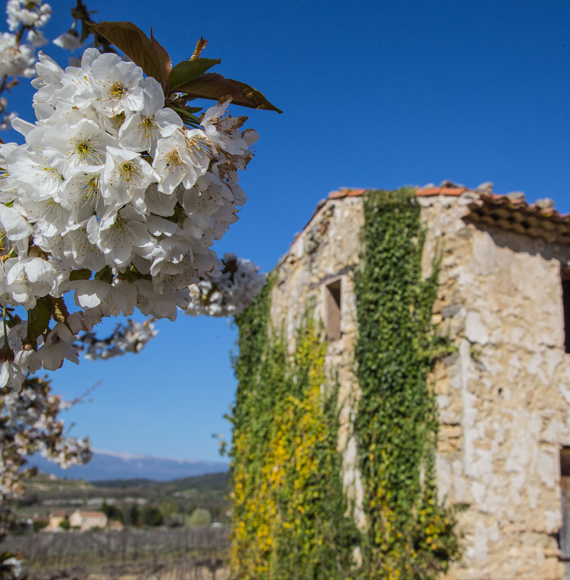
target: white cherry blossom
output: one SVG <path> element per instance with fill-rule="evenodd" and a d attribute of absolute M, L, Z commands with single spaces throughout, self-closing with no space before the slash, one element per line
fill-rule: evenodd
<path fill-rule="evenodd" d="M 153 163 L 153 167 L 160 178 L 160 182 L 158 188 L 162 193 L 172 194 L 177 186 L 181 184 L 186 188 L 192 187 L 199 176 L 207 170 L 203 161 L 201 166 L 196 166 L 188 146 L 187 140 L 184 131 L 180 130 L 170 136 L 159 140 L 156 151 Z M 206 151 L 205 146 L 201 151 Z"/>
<path fill-rule="evenodd" d="M 96 107 L 109 116 L 114 116 L 122 112 L 135 112 L 143 109 L 145 102 L 145 97 L 142 84 L 143 80 L 142 69 L 133 63 L 123 61 L 118 55 L 107 53 L 100 56 L 94 61 L 91 68 L 92 84 L 97 98 Z"/>
<path fill-rule="evenodd" d="M 144 193 L 150 184 L 159 180 L 158 176 L 149 164 L 136 152 L 112 147 L 108 147 L 106 160 L 101 189 L 101 194 L 109 206 L 112 202 L 115 206 L 122 206 L 136 198 L 144 198 Z"/>
<path fill-rule="evenodd" d="M 164 108 L 164 95 L 160 84 L 151 78 L 147 78 L 141 83 L 145 97 L 143 108 L 139 112 L 135 113 L 122 124 L 119 133 L 120 143 L 122 147 L 136 151 L 148 151 L 152 156 L 155 152 L 157 143 L 160 138 L 170 136 L 183 127 L 183 123 L 178 114 L 169 108 Z"/>
<path fill-rule="evenodd" d="M 53 43 L 63 49 L 73 52 L 79 48 L 82 44 L 78 34 L 72 30 L 62 34 L 55 39 Z"/>
<path fill-rule="evenodd" d="M 4 267 L 6 272 L 6 289 L 14 303 L 23 305 L 26 309 L 30 309 L 34 307 L 36 303 L 36 298 L 45 296 L 50 293 L 55 277 L 53 269 L 49 262 L 41 258 L 10 258 L 5 261 Z"/>
<path fill-rule="evenodd" d="M 106 156 L 106 147 L 117 145 L 117 140 L 107 133 L 93 121 L 88 119 L 81 119 L 75 124 L 68 127 L 57 125 L 47 131 L 43 140 L 46 154 L 54 157 L 61 156 L 64 162 L 72 168 L 88 165 L 104 165 Z"/>

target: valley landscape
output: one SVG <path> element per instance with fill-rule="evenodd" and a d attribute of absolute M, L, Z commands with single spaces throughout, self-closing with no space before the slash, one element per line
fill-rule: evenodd
<path fill-rule="evenodd" d="M 100 580 L 123 577 L 132 580 L 152 577 L 179 580 L 194 578 L 224 578 L 228 546 L 229 516 L 229 477 L 226 464 L 217 463 L 218 472 L 210 473 L 207 469 L 216 467 L 216 463 L 182 461 L 96 452 L 93 462 L 99 470 L 80 468 L 90 480 L 58 477 L 52 473 L 40 472 L 28 481 L 25 495 L 12 508 L 17 522 L 2 545 L 3 550 L 22 554 L 31 580 L 55 580 L 60 578 Z M 166 479 L 169 473 L 192 473 L 192 469 L 202 474 Z M 110 474 L 120 474 L 121 478 L 105 478 Z M 32 459 L 32 466 L 42 462 Z"/>

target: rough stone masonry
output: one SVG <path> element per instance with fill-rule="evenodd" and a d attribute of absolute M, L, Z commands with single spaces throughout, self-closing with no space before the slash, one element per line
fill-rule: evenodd
<path fill-rule="evenodd" d="M 432 317 L 449 336 L 458 350 L 438 364 L 431 377 L 439 408 L 440 427 L 437 461 L 437 479 L 440 496 L 450 504 L 465 504 L 467 509 L 459 513 L 459 530 L 465 550 L 461 561 L 453 565 L 444 580 L 561 580 L 565 578 L 564 541 L 570 521 L 563 526 L 560 455 L 570 443 L 570 354 L 566 354 L 562 279 L 570 265 L 570 216 L 559 216 L 548 199 L 529 205 L 522 194 L 494 195 L 489 183 L 475 191 L 446 182 L 440 187 L 421 188 L 417 193 L 427 234 L 423 262 L 424 275 L 428 275 L 437 249 L 443 251 L 439 291 Z M 333 305 L 327 289 L 333 283 L 339 290 L 340 332 L 328 343 L 327 366 L 337 374 L 340 383 L 341 429 L 338 449 L 344 455 L 344 490 L 356 503 L 355 518 L 359 527 L 365 525 L 356 445 L 351 426 L 360 391 L 354 375 L 354 342 L 358 331 L 352 279 L 359 260 L 364 190 L 346 190 L 331 193 L 318 207 L 311 219 L 276 266 L 277 280 L 272 294 L 271 315 L 275 327 L 284 329 L 291 352 L 294 346 L 295 332 L 308 306 L 327 327 Z"/>

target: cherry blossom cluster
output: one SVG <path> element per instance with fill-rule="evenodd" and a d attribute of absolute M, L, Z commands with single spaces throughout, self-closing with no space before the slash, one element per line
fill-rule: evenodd
<path fill-rule="evenodd" d="M 258 268 L 252 261 L 236 257 L 235 253 L 225 253 L 222 262 L 223 268 L 220 278 L 191 285 L 189 289 L 192 301 L 184 313 L 194 316 L 201 315 L 217 317 L 228 317 L 237 315 L 250 305 L 254 297 L 266 283 L 268 273 L 260 273 Z M 112 334 L 105 338 L 99 338 L 95 332 L 86 332 L 77 337 L 75 346 L 85 352 L 85 358 L 92 360 L 111 358 L 129 353 L 139 353 L 151 339 L 157 336 L 158 332 L 155 328 L 154 319 L 151 317 L 141 323 L 129 318 L 125 324 L 119 323 Z"/>
<path fill-rule="evenodd" d="M 225 253 L 222 261 L 223 269 L 219 278 L 191 285 L 189 289 L 192 300 L 185 313 L 194 316 L 203 315 L 217 317 L 228 317 L 237 315 L 250 305 L 254 297 L 266 283 L 268 273 L 260 273 L 258 268 L 252 261 L 236 257 L 235 253 Z M 153 323 L 154 319 L 151 317 L 142 322 L 136 322 L 132 319 L 127 319 L 126 324 L 119 323 L 112 334 L 105 338 L 99 338 L 95 332 L 85 332 L 78 336 L 74 346 L 85 352 L 85 358 L 92 360 L 111 358 L 129 353 L 139 353 L 148 342 L 159 334 Z"/>
<path fill-rule="evenodd" d="M 123 355 L 127 353 L 137 353 L 141 351 L 148 342 L 148 341 L 157 336 L 157 332 L 151 318 L 141 322 L 136 322 L 132 319 L 128 319 L 126 324 L 119 323 L 111 335 L 103 339 L 99 338 L 94 332 L 84 333 L 79 336 L 75 344 L 80 349 L 85 351 L 85 358 L 90 360 L 103 359 L 107 359 Z"/>
<path fill-rule="evenodd" d="M 22 469 L 26 463 L 26 457 L 38 452 L 63 467 L 84 463 L 90 459 L 91 453 L 88 439 L 79 440 L 65 436 L 63 420 L 58 419 L 59 413 L 71 405 L 52 394 L 49 381 L 30 376 L 24 382 L 19 393 L 6 387 L 0 390 L 1 407 L 0 412 L 0 501 L 19 497 L 23 490 L 23 481 L 29 473 Z"/>
<path fill-rule="evenodd" d="M 18 31 L 22 25 L 28 30 L 41 28 L 47 24 L 52 14 L 52 10 L 49 4 L 45 3 L 41 0 L 8 0 L 6 9 L 7 15 L 7 20 L 10 31 Z"/>
<path fill-rule="evenodd" d="M 48 42 L 41 29 L 50 19 L 52 11 L 50 5 L 40 0 L 8 0 L 6 12 L 10 32 L 0 33 L 0 94 L 18 85 L 17 77 L 32 77 L 35 73 L 35 65 L 37 61 L 36 48 L 44 45 Z M 0 130 L 9 130 L 11 122 L 18 114 L 14 112 L 7 113 L 8 101 L 3 95 L 0 99 Z"/>
<path fill-rule="evenodd" d="M 255 296 L 267 282 L 267 273 L 260 273 L 259 268 L 252 261 L 236 257 L 235 253 L 226 253 L 222 261 L 224 266 L 222 275 L 214 280 L 202 281 L 189 287 L 192 300 L 185 313 L 193 316 L 204 315 L 218 317 L 226 317 L 238 315 L 251 304 Z"/>
<path fill-rule="evenodd" d="M 0 579 L 5 580 L 24 580 L 27 576 L 27 572 L 23 564 L 22 560 L 14 555 L 8 554 L 1 554 L 0 558 L 4 557 L 3 561 L 0 561 Z"/>
<path fill-rule="evenodd" d="M 238 169 L 244 169 L 254 154 L 248 149 L 258 138 L 253 129 L 240 130 L 246 118 L 225 115 L 230 98 L 206 110 L 199 128 L 186 129 L 177 113 L 166 106 L 162 86 L 132 62 L 124 62 L 118 55 L 86 49 L 80 67 L 61 68 L 50 58 L 40 53 L 34 100 L 37 121 L 34 125 L 15 118 L 12 126 L 25 136 L 25 145 L 8 144 L 0 146 L 1 164 L 5 171 L 0 179 L 0 223 L 3 234 L 3 259 L 0 269 L 0 304 L 7 308 L 9 332 L 4 332 L 4 352 L 0 351 L 0 386 L 20 384 L 26 371 L 55 370 L 67 359 L 78 362 L 74 339 L 80 331 L 89 332 L 104 316 L 131 315 L 137 307 L 144 315 L 175 320 L 178 309 L 186 310 L 190 302 L 189 285 L 219 277 L 223 267 L 211 247 L 234 223 L 246 197 L 238 182 Z M 62 297 L 72 291 L 77 311 L 69 314 Z M 27 323 L 9 310 L 20 305 L 30 312 Z M 52 328 L 41 323 L 52 318 L 56 323 Z"/>
<path fill-rule="evenodd" d="M 9 0 L 7 4 L 7 20 L 10 31 L 3 33 L 0 37 L 0 76 L 15 76 L 32 77 L 35 72 L 34 66 L 36 61 L 35 48 L 48 43 L 40 29 L 49 21 L 52 11 L 50 5 L 40 0 Z"/>

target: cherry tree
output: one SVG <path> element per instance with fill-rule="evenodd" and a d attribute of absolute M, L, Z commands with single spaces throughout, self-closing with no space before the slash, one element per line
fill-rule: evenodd
<path fill-rule="evenodd" d="M 49 383 L 32 376 L 42 370 L 60 369 L 65 360 L 78 364 L 81 349 L 88 358 L 108 358 L 129 352 L 138 352 L 155 334 L 153 319 L 175 320 L 179 312 L 224 316 L 240 313 L 266 281 L 251 262 L 228 254 L 221 261 L 212 247 L 236 221 L 247 197 L 239 184 L 239 174 L 251 160 L 258 132 L 244 126 L 248 118 L 228 113 L 229 104 L 281 112 L 258 91 L 246 84 L 209 71 L 221 61 L 200 56 L 208 41 L 200 38 L 191 57 L 174 66 L 164 46 L 130 22 L 94 22 L 82 0 L 73 8 L 74 25 L 55 40 L 56 45 L 73 50 L 85 48 L 80 61 L 65 69 L 37 48 L 48 42 L 41 31 L 51 16 L 51 8 L 41 0 L 8 0 L 8 31 L 0 39 L 0 128 L 12 127 L 22 135 L 22 143 L 0 144 L 0 302 L 2 309 L 0 380 L 2 443 L 0 447 L 0 497 L 12 497 L 21 491 L 21 470 L 27 454 L 40 451 L 63 464 L 79 463 L 89 458 L 88 443 L 66 438 L 57 415 L 66 405 L 51 393 Z M 28 122 L 9 112 L 6 94 L 17 86 L 19 77 L 33 77 L 35 122 Z M 93 328 L 106 317 L 131 316 L 136 310 L 149 317 L 145 323 L 120 324 L 109 338 L 99 339 Z M 197 98 L 216 102 L 204 111 L 192 103 Z"/>

